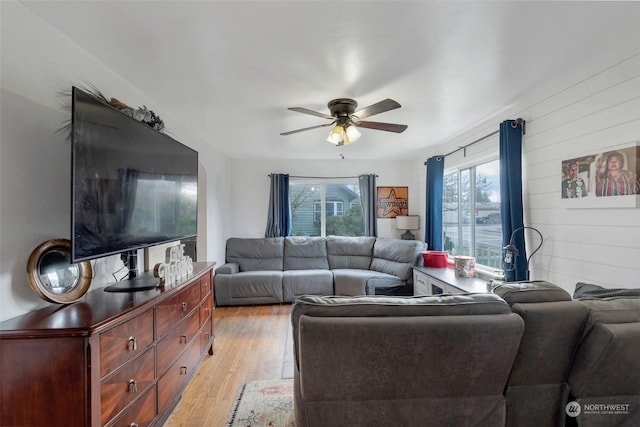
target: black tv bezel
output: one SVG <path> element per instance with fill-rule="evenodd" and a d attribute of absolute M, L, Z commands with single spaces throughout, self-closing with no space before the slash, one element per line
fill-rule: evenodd
<path fill-rule="evenodd" d="M 70 132 L 71 159 L 70 192 L 71 196 L 70 217 L 70 235 L 71 249 L 70 254 L 72 263 L 87 261 L 130 252 L 181 240 L 197 237 L 198 233 L 199 203 L 199 198 L 196 194 L 196 214 L 195 233 L 183 235 L 177 238 L 174 237 L 167 239 L 156 240 L 152 242 L 128 246 L 122 249 L 98 253 L 94 253 L 88 256 L 76 257 L 76 246 L 74 237 L 75 231 L 75 204 L 76 200 L 75 187 L 75 151 L 76 143 L 75 126 L 76 90 L 81 92 L 103 106 L 104 108 L 108 108 L 128 119 L 134 121 L 137 126 L 143 126 L 176 144 L 178 144 L 191 151 L 195 154 L 196 162 L 196 185 L 199 181 L 199 155 L 198 151 L 184 144 L 163 132 L 160 132 L 134 118 L 127 115 L 84 90 L 72 85 L 71 104 L 71 125 Z"/>

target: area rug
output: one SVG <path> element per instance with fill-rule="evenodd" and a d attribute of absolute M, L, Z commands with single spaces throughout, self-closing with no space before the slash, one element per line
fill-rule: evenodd
<path fill-rule="evenodd" d="M 226 427 L 252 427 L 256 426 L 273 427 L 295 427 L 293 400 L 293 381 L 289 379 L 279 379 L 277 380 L 270 380 L 249 382 L 242 385 L 232 408 Z"/>

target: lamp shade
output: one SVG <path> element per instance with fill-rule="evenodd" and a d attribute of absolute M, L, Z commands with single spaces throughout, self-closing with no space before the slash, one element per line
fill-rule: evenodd
<path fill-rule="evenodd" d="M 344 127 L 338 124 L 332 130 L 329 135 L 327 139 L 327 141 L 332 143 L 336 145 L 341 145 L 344 141 Z"/>
<path fill-rule="evenodd" d="M 355 125 L 349 125 L 346 129 L 346 134 L 350 143 L 352 143 L 356 141 L 360 138 L 361 134 Z"/>
<path fill-rule="evenodd" d="M 419 215 L 408 215 L 406 216 L 396 216 L 396 229 L 401 230 L 415 230 L 419 229 Z"/>

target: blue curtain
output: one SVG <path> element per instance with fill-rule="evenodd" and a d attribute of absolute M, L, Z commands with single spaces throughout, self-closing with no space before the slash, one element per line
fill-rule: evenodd
<path fill-rule="evenodd" d="M 365 236 L 377 236 L 376 200 L 376 174 L 359 175 L 359 182 L 360 196 L 364 222 Z"/>
<path fill-rule="evenodd" d="M 444 156 L 435 156 L 428 159 L 426 163 L 426 203 L 425 240 L 429 250 L 442 250 L 442 239 L 443 231 L 442 227 L 443 199 Z"/>
<path fill-rule="evenodd" d="M 522 167 L 522 124 L 514 120 L 508 120 L 500 123 L 500 175 L 501 209 L 502 241 L 503 247 L 509 245 L 513 231 L 523 226 Z M 524 233 L 518 231 L 513 238 L 513 243 L 516 247 L 515 266 L 505 271 L 505 278 L 509 282 L 526 280 L 526 255 L 524 239 Z"/>
<path fill-rule="evenodd" d="M 265 237 L 275 237 L 288 236 L 291 231 L 291 215 L 289 199 L 289 174 L 270 174 L 270 192 L 269 207 Z"/>

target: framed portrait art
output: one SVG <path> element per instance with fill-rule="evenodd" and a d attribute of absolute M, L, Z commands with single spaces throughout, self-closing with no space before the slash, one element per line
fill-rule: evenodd
<path fill-rule="evenodd" d="M 620 207 L 640 207 L 640 142 L 630 146 L 617 148 L 561 161 L 561 176 L 560 183 L 561 197 L 567 207 L 603 208 Z"/>

